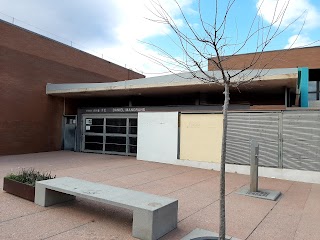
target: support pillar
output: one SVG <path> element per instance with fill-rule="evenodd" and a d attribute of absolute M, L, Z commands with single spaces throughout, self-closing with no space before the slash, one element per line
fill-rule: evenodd
<path fill-rule="evenodd" d="M 250 179 L 251 177 L 250 184 L 250 192 L 258 192 L 258 163 L 259 151 L 259 147 L 258 143 L 254 140 L 252 140 L 251 143 L 251 153 L 250 172 Z"/>

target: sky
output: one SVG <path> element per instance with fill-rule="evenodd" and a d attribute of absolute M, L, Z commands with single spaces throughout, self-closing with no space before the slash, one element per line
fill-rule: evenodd
<path fill-rule="evenodd" d="M 184 41 L 180 42 L 170 27 L 158 21 L 156 14 L 156 5 L 149 0 L 50 0 L 0 0 L 0 18 L 7 21 L 80 49 L 125 67 L 144 74 L 149 77 L 169 73 L 167 68 L 172 69 L 171 65 L 167 65 L 167 59 L 163 56 L 163 52 L 167 53 L 175 59 L 182 62 L 191 62 L 181 48 L 181 44 L 185 47 L 191 57 L 198 59 L 195 50 Z M 320 45 L 320 0 L 291 0 L 287 6 L 287 0 L 236 0 L 228 14 L 223 40 L 221 47 L 223 55 L 229 55 L 235 52 L 241 53 L 254 52 L 257 48 L 260 39 L 270 36 L 276 31 L 281 32 L 264 50 L 271 50 L 305 46 Z M 200 19 L 201 15 L 207 30 L 211 31 L 217 11 L 217 24 L 221 23 L 227 6 L 227 0 L 218 1 L 218 12 L 214 0 L 200 0 L 200 8 L 198 0 L 177 0 L 178 4 L 171 0 L 158 0 L 161 6 L 171 18 L 179 29 L 190 38 L 194 36 L 187 24 L 201 37 L 205 36 Z M 249 33 L 253 33 L 258 26 L 267 27 L 271 22 L 273 26 L 253 37 L 239 50 Z M 214 56 L 213 48 L 196 43 L 196 47 L 207 56 Z M 166 68 L 158 64 L 158 59 L 168 67 Z M 184 71 L 183 68 L 176 68 L 172 71 Z M 188 22 L 185 22 L 180 10 L 181 9 Z M 203 68 L 207 68 L 207 62 L 203 61 Z"/>

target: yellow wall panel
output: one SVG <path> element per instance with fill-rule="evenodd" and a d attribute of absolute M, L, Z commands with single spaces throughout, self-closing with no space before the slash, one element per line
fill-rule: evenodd
<path fill-rule="evenodd" d="M 180 159 L 187 160 L 199 161 L 204 162 L 212 162 L 219 163 L 221 156 L 221 150 L 223 127 L 223 114 L 180 114 Z"/>

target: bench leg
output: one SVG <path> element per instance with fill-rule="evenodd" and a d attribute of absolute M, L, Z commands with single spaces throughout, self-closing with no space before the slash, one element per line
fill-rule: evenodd
<path fill-rule="evenodd" d="M 178 202 L 177 201 L 154 211 L 145 210 L 141 209 L 135 209 L 133 212 L 133 221 L 132 236 L 144 240 L 154 240 L 158 239 L 164 235 L 177 227 Z"/>
<path fill-rule="evenodd" d="M 43 185 L 40 183 L 36 183 L 35 192 L 35 198 L 34 202 L 38 205 L 45 207 L 60 203 L 61 203 L 75 199 L 75 196 L 59 192 L 48 189 Z"/>

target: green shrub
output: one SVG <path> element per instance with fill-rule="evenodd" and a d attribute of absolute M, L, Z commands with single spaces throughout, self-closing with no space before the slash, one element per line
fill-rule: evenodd
<path fill-rule="evenodd" d="M 51 179 L 53 179 L 57 176 L 52 176 L 50 172 L 49 173 L 45 172 L 36 171 L 36 170 L 32 168 L 30 169 L 22 169 L 18 174 L 12 173 L 7 176 L 8 179 L 11 179 L 15 181 L 27 184 L 33 186 L 35 186 L 35 182 L 38 181 L 46 180 Z"/>

